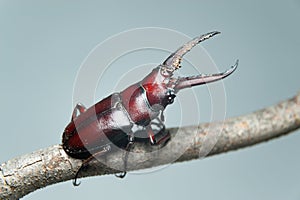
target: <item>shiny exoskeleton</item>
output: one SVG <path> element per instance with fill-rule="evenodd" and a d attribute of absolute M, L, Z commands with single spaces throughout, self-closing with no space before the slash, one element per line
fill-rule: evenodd
<path fill-rule="evenodd" d="M 76 185 L 76 179 L 80 170 L 88 164 L 93 158 L 101 156 L 110 151 L 113 144 L 128 151 L 134 140 L 134 134 L 133 127 L 138 126 L 144 128 L 148 135 L 150 143 L 155 144 L 165 142 L 169 137 L 168 133 L 158 139 L 151 127 L 153 120 L 157 120 L 163 125 L 162 114 L 167 105 L 172 104 L 177 92 L 182 89 L 215 81 L 222 79 L 230 75 L 237 67 L 238 62 L 228 70 L 222 73 L 208 75 L 202 74 L 189 77 L 173 77 L 174 71 L 180 68 L 180 64 L 183 56 L 197 44 L 219 33 L 215 31 L 197 37 L 185 44 L 167 58 L 162 64 L 155 68 L 142 80 L 130 86 L 121 92 L 113 94 L 100 101 L 93 106 L 87 109 L 82 104 L 77 104 L 73 112 L 71 121 L 64 130 L 62 142 L 63 148 L 68 155 L 72 157 L 84 160 L 82 166 L 78 171 L 76 175 L 74 185 Z M 125 164 L 124 173 L 126 169 L 126 162 Z"/>

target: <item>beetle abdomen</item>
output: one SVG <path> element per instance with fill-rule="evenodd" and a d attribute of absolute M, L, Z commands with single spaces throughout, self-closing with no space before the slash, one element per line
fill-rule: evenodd
<path fill-rule="evenodd" d="M 63 148 L 71 157 L 83 159 L 87 158 L 96 152 L 100 151 L 104 146 L 113 144 L 117 146 L 121 147 L 128 141 L 127 136 L 128 132 L 130 132 L 133 125 L 128 115 L 124 109 L 125 109 L 120 102 L 119 94 L 116 93 L 98 102 L 95 106 L 90 108 L 85 112 L 81 114 L 70 122 L 66 128 L 63 134 Z"/>

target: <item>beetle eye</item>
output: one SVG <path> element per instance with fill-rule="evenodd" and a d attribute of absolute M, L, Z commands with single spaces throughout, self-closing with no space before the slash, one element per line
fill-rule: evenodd
<path fill-rule="evenodd" d="M 176 96 L 173 90 L 168 90 L 167 94 L 168 100 L 168 104 L 170 104 L 174 102 L 174 99 Z"/>

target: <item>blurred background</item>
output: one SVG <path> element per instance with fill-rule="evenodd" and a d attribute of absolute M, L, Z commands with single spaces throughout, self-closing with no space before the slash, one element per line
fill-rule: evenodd
<path fill-rule="evenodd" d="M 61 136 L 64 128 L 69 121 L 73 107 L 73 87 L 80 65 L 94 47 L 111 36 L 129 29 L 147 27 L 161 27 L 178 31 L 192 37 L 217 29 L 223 33 L 202 45 L 208 52 L 221 71 L 226 70 L 237 58 L 241 61 L 238 70 L 224 82 L 226 94 L 226 118 L 245 114 L 279 102 L 295 95 L 300 91 L 299 66 L 300 38 L 300 0 L 274 1 L 189 1 L 132 1 L 128 2 L 114 1 L 38 1 L 30 0 L 24 1 L 0 0 L 0 76 L 1 134 L 0 163 L 17 156 L 56 144 L 61 143 Z M 23 199 L 60 199 L 64 198 L 77 199 L 183 199 L 276 199 L 300 199 L 300 136 L 298 131 L 290 135 L 248 148 L 200 160 L 172 165 L 152 173 L 130 173 L 123 181 L 111 176 L 96 177 L 83 179 L 80 187 L 73 187 L 71 181 L 50 186 L 30 194 Z M 167 52 L 143 54 L 150 62 L 159 63 L 165 59 Z M 114 91 L 102 91 L 97 98 L 99 100 Z M 201 93 L 205 88 L 198 87 L 195 91 Z M 136 58 L 132 56 L 127 58 L 128 63 Z M 166 112 L 172 112 L 171 106 Z"/>

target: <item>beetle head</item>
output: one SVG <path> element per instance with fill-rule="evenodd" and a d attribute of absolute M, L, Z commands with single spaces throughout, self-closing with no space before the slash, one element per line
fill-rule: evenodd
<path fill-rule="evenodd" d="M 173 103 L 176 93 L 180 90 L 184 88 L 190 87 L 216 81 L 224 78 L 228 76 L 236 70 L 238 63 L 238 59 L 235 65 L 228 70 L 224 72 L 215 74 L 202 74 L 194 76 L 188 77 L 173 77 L 174 71 L 180 68 L 181 61 L 184 55 L 188 52 L 195 46 L 199 43 L 221 32 L 215 31 L 197 37 L 186 43 L 169 56 L 163 63 L 156 68 L 146 77 L 141 81 L 141 86 L 145 89 L 147 96 L 149 102 L 152 107 L 154 106 L 160 107 L 160 110 L 164 109 L 167 105 Z"/>

